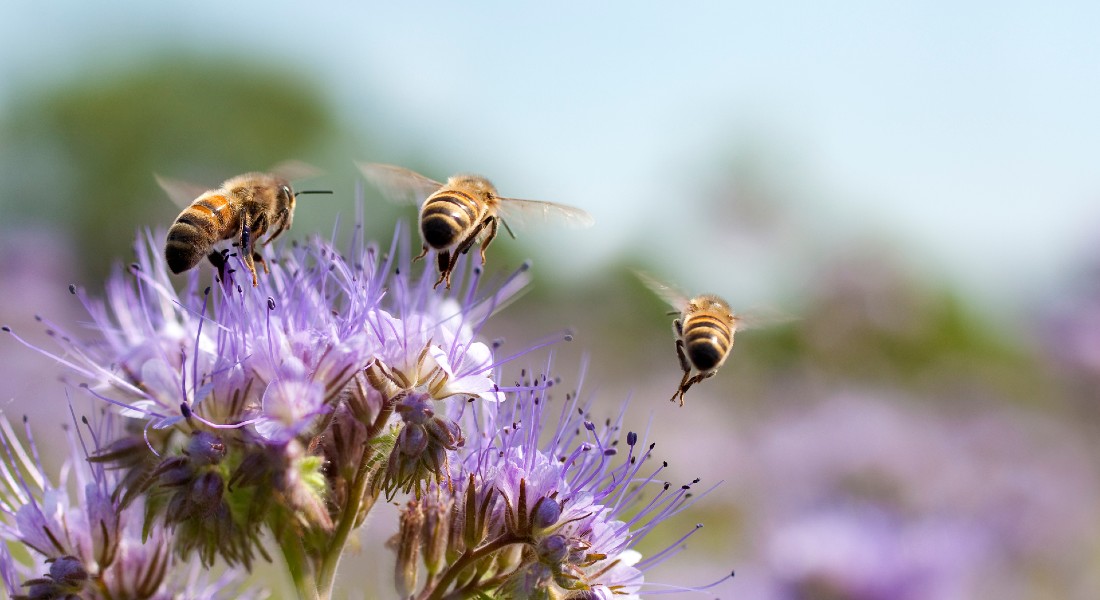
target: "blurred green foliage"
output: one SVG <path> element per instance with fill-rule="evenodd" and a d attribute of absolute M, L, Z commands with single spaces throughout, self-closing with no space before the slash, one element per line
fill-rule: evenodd
<path fill-rule="evenodd" d="M 90 281 L 101 277 L 115 258 L 128 256 L 135 229 L 144 226 L 168 226 L 179 210 L 155 184 L 154 173 L 213 187 L 228 177 L 251 170 L 265 170 L 288 158 L 309 161 L 330 145 L 361 146 L 333 114 L 317 87 L 301 74 L 237 59 L 207 60 L 167 57 L 154 59 L 138 69 L 119 72 L 91 73 L 44 88 L 24 92 L 14 99 L 0 125 L 0 139 L 4 139 L 0 170 L 6 187 L 0 205 L 6 226 L 39 221 L 71 233 L 81 259 L 80 277 Z"/>

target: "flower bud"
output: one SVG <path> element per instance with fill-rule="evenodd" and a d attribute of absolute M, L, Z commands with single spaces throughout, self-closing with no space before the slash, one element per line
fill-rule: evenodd
<path fill-rule="evenodd" d="M 221 438 L 211 433 L 203 431 L 197 431 L 192 436 L 184 452 L 191 460 L 195 466 L 206 466 L 219 464 L 226 455 L 226 447 Z"/>
<path fill-rule="evenodd" d="M 539 561 L 550 566 L 559 565 L 569 556 L 570 550 L 568 539 L 561 535 L 551 535 L 539 541 L 536 550 Z"/>
<path fill-rule="evenodd" d="M 530 518 L 532 527 L 536 531 L 551 527 L 556 524 L 561 514 L 561 506 L 556 502 L 549 498 L 543 497 L 537 501 Z"/>
<path fill-rule="evenodd" d="M 212 471 L 207 471 L 193 482 L 191 489 L 190 504 L 192 508 L 192 516 L 202 518 L 209 516 L 219 507 L 222 501 L 224 490 L 224 481 L 219 473 Z"/>
<path fill-rule="evenodd" d="M 403 598 L 412 596 L 417 587 L 417 575 L 420 543 L 424 520 L 424 516 L 419 504 L 412 500 L 401 513 L 397 544 L 397 555 L 395 569 L 395 586 L 399 596 Z"/>
<path fill-rule="evenodd" d="M 423 557 L 429 576 L 433 576 L 441 571 L 445 565 L 446 554 L 449 544 L 451 532 L 451 525 L 450 521 L 452 501 L 437 493 L 426 495 L 422 503 L 424 516 L 423 537 Z"/>
<path fill-rule="evenodd" d="M 50 567 L 49 576 L 55 583 L 58 589 L 71 593 L 76 593 L 82 590 L 89 579 L 89 575 L 80 560 L 72 556 L 63 556 L 53 561 Z"/>
<path fill-rule="evenodd" d="M 398 437 L 397 443 L 397 447 L 401 452 L 407 456 L 420 456 L 426 449 L 429 442 L 429 437 L 427 432 L 423 426 L 409 424 L 404 427 Z"/>

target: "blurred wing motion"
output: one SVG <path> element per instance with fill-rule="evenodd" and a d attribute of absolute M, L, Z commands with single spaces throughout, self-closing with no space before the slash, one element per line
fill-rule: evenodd
<path fill-rule="evenodd" d="M 737 331 L 749 329 L 757 329 L 775 326 L 783 325 L 797 320 L 797 317 L 776 309 L 769 307 L 754 307 L 746 311 L 735 313 L 735 326 Z"/>
<path fill-rule="evenodd" d="M 277 164 L 269 170 L 269 173 L 278 177 L 291 181 L 298 181 L 318 177 L 324 173 L 319 168 L 299 160 L 287 160 Z"/>
<path fill-rule="evenodd" d="M 676 310 L 682 312 L 686 310 L 690 299 L 687 295 L 667 284 L 660 281 L 643 271 L 635 270 L 634 272 L 641 282 L 663 300 Z"/>
<path fill-rule="evenodd" d="M 167 194 L 174 204 L 181 208 L 187 208 L 196 199 L 203 194 L 212 189 L 210 186 L 204 186 L 179 180 L 163 177 L 158 174 L 153 174 L 158 184 Z"/>
<path fill-rule="evenodd" d="M 406 168 L 393 165 L 374 163 L 358 163 L 358 167 L 368 181 L 379 189 L 387 200 L 401 204 L 422 204 L 426 198 L 445 185 Z"/>
<path fill-rule="evenodd" d="M 164 177 L 158 174 L 154 174 L 157 183 L 167 194 L 174 204 L 181 208 L 187 208 L 200 196 L 206 192 L 216 190 L 219 186 L 202 185 L 191 182 Z M 278 164 L 268 172 L 274 176 L 293 181 L 315 177 L 321 175 L 321 170 L 304 162 L 296 160 L 287 160 Z"/>
<path fill-rule="evenodd" d="M 552 221 L 563 224 L 572 228 L 582 228 L 591 227 L 595 222 L 592 216 L 583 209 L 558 203 L 545 201 L 498 197 L 499 203 L 498 213 L 510 226 L 515 225 L 521 226 L 528 221 L 536 220 L 541 221 Z"/>

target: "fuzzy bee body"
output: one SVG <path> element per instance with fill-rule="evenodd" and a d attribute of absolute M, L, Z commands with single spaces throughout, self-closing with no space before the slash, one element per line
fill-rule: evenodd
<path fill-rule="evenodd" d="M 635 272 L 641 281 L 674 309 L 678 317 L 672 324 L 678 360 L 683 372 L 683 377 L 671 399 L 683 406 L 685 393 L 695 384 L 714 375 L 725 362 L 732 348 L 736 331 L 745 325 L 743 317 L 734 313 L 727 302 L 713 293 L 689 297 L 672 287 L 642 272 Z"/>
<path fill-rule="evenodd" d="M 260 238 L 271 232 L 261 243 L 266 245 L 292 226 L 295 196 L 287 179 L 266 173 L 248 173 L 226 180 L 220 188 L 203 193 L 181 212 L 168 231 L 165 247 L 165 259 L 172 272 L 178 274 L 195 267 L 204 257 L 209 257 L 215 265 L 225 261 L 220 253 L 212 250 L 214 245 L 222 240 L 235 239 L 242 259 L 251 273 L 254 286 L 258 284 L 255 263 L 259 262 L 266 272 L 266 265 L 255 247 Z"/>
<path fill-rule="evenodd" d="M 738 319 L 725 301 L 715 295 L 704 295 L 689 299 L 683 308 L 681 317 L 674 322 L 674 329 L 677 353 L 684 375 L 672 400 L 678 399 L 682 407 L 684 393 L 694 384 L 715 374 L 725 361 L 733 345 Z M 692 368 L 698 373 L 691 377 Z"/>
<path fill-rule="evenodd" d="M 496 209 L 499 203 L 496 190 L 489 181 L 482 177 L 465 175 L 450 178 L 446 185 L 426 199 L 420 210 L 420 229 L 426 245 L 437 251 L 454 250 L 478 230 L 488 226 L 495 229 Z"/>
<path fill-rule="evenodd" d="M 479 244 L 481 263 L 485 263 L 485 254 L 506 214 L 509 218 L 523 214 L 563 217 L 567 222 L 581 226 L 590 226 L 593 220 L 584 210 L 570 206 L 550 202 L 502 197 L 488 179 L 477 175 L 456 175 L 441 183 L 407 169 L 391 165 L 370 163 L 359 165 L 367 178 L 380 187 L 386 195 L 397 200 L 421 202 L 419 219 L 423 245 L 422 252 L 415 259 L 423 258 L 430 251 L 435 250 L 440 277 L 435 285 L 445 282 L 449 289 L 451 275 L 459 256 Z"/>

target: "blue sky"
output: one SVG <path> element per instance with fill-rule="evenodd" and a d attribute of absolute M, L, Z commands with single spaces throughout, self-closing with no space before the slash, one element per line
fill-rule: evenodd
<path fill-rule="evenodd" d="M 684 265 L 698 252 L 683 243 L 684 237 L 722 249 L 721 232 L 692 227 L 707 217 L 693 199 L 714 191 L 735 149 L 760 142 L 769 151 L 769 172 L 793 197 L 804 226 L 819 228 L 832 240 L 868 237 L 898 241 L 915 268 L 965 286 L 982 299 L 1008 299 L 1004 306 L 1019 309 L 1040 290 L 1061 280 L 1100 230 L 1100 35 L 1100 4 L 955 2 L 638 3 L 384 3 L 328 2 L 283 11 L 270 2 L 151 3 L 128 0 L 109 4 L 5 2 L 0 18 L 0 111 L 11 85 L 49 81 L 95 65 L 138 63 L 150 49 L 175 48 L 202 55 L 233 51 L 291 63 L 312 75 L 346 116 L 369 119 L 394 141 L 387 155 L 351 158 L 388 161 L 427 150 L 438 164 L 491 174 L 503 193 L 586 206 L 605 227 L 577 243 L 580 251 L 604 257 L 646 236 L 649 250 Z M 783 267 L 808 249 L 764 248 L 755 258 Z M 695 285 L 705 273 L 684 273 L 685 285 Z"/>

